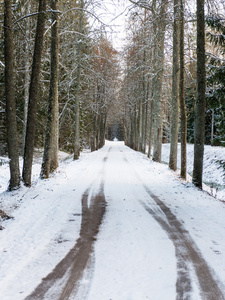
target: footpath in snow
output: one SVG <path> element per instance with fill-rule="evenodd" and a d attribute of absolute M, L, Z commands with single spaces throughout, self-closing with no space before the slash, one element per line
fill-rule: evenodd
<path fill-rule="evenodd" d="M 142 154 L 129 149 L 121 142 L 107 142 L 103 148 L 93 153 L 83 153 L 79 161 L 65 160 L 53 177 L 47 180 L 38 179 L 40 168 L 38 164 L 34 166 L 33 186 L 29 189 L 24 187 L 12 193 L 4 192 L 0 193 L 0 209 L 3 209 L 14 218 L 1 223 L 5 229 L 0 231 L 0 299 L 5 300 L 39 299 L 114 300 L 135 300 L 150 299 L 154 300 L 197 299 L 225 299 L 225 206 L 224 202 L 211 196 L 207 193 L 200 191 L 190 183 L 181 181 L 175 173 L 169 170 L 167 165 L 155 163 Z M 2 180 L 6 171 L 6 166 L 1 166 Z"/>

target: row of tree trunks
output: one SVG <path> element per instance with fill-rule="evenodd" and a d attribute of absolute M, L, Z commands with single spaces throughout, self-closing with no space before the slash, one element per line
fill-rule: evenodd
<path fill-rule="evenodd" d="M 89 126 L 91 118 L 96 114 L 88 100 L 90 93 L 89 86 L 95 86 L 96 78 L 101 82 L 102 96 L 96 100 L 99 111 L 96 117 L 96 132 L 94 146 L 96 150 L 105 144 L 106 119 L 108 107 L 114 96 L 115 85 L 119 71 L 117 53 L 110 42 L 103 35 L 99 39 L 99 43 L 90 38 L 87 18 L 84 8 L 87 2 L 83 0 L 75 1 L 69 4 L 71 8 L 64 15 L 69 15 L 73 11 L 71 19 L 77 33 L 70 43 L 71 48 L 68 55 L 70 64 L 69 68 L 63 61 L 60 65 L 60 75 L 59 71 L 59 16 L 60 10 L 64 11 L 68 4 L 61 3 L 57 0 L 40 0 L 35 2 L 35 8 L 30 1 L 26 7 L 21 3 L 20 15 L 15 13 L 14 30 L 23 27 L 25 35 L 20 35 L 17 40 L 15 34 L 13 39 L 12 17 L 11 10 L 14 4 L 10 1 L 5 1 L 4 11 L 6 16 L 5 23 L 6 96 L 7 100 L 6 106 L 8 131 L 8 144 L 11 170 L 12 174 L 9 188 L 13 189 L 18 187 L 20 183 L 19 160 L 17 137 L 23 130 L 22 147 L 22 152 L 24 160 L 22 175 L 23 182 L 27 186 L 31 186 L 32 165 L 35 144 L 41 147 L 44 142 L 44 151 L 40 178 L 48 178 L 50 173 L 58 167 L 58 135 L 59 131 L 58 100 L 58 90 L 59 76 L 65 72 L 65 80 L 62 84 L 63 90 L 61 99 L 65 96 L 67 73 L 72 77 L 68 89 L 68 101 L 62 111 L 63 117 L 65 110 L 71 119 L 75 120 L 75 125 L 72 129 L 69 137 L 73 141 L 74 159 L 79 158 L 80 148 L 80 132 L 87 134 L 83 143 L 86 147 L 91 135 Z M 13 76 L 13 61 L 22 65 L 21 69 L 24 75 L 16 78 L 20 86 L 27 86 L 15 95 L 15 82 Z M 45 103 L 40 97 L 40 78 L 44 78 L 41 83 L 42 89 L 41 94 L 48 99 L 48 108 L 45 134 L 39 123 L 43 125 L 45 117 Z M 48 78 L 48 50 L 43 54 L 43 46 L 48 45 L 49 28 L 51 27 L 50 72 L 50 78 Z M 19 124 L 19 133 L 17 130 L 15 98 L 19 99 L 18 103 L 20 104 L 18 118 L 19 122 L 24 121 L 24 127 Z M 21 57 L 13 56 L 13 42 L 19 42 L 24 46 L 20 49 L 16 48 Z M 40 107 L 44 110 L 43 119 L 36 120 Z M 52 14 L 51 26 L 47 29 L 45 25 L 47 18 Z M 61 33 L 60 39 L 64 40 L 64 36 L 72 34 L 69 30 Z M 65 150 L 71 151 L 72 142 L 65 143 L 70 146 Z M 81 60 L 84 52 L 88 60 Z M 24 107 L 24 118 L 21 117 L 21 112 Z M 35 32 L 34 46 L 32 36 Z M 61 59 L 67 55 L 62 52 Z M 36 13 L 36 4 L 40 4 Z M 35 139 L 41 135 L 41 141 Z M 71 138 L 74 132 L 76 137 Z M 63 17 L 60 22 L 65 22 Z M 51 10 L 47 9 L 51 4 Z M 71 72 L 67 71 L 71 66 Z M 65 104 L 61 100 L 60 105 Z M 47 96 L 46 90 L 50 91 Z M 13 9 L 17 12 L 17 7 Z M 42 64 L 42 55 L 44 59 Z M 30 63 L 32 58 L 32 67 Z M 30 12 L 35 9 L 34 13 Z M 25 99 L 25 103 L 21 102 Z"/>
<path fill-rule="evenodd" d="M 143 153 L 147 152 L 146 151 L 147 140 L 148 124 L 149 102 L 148 98 L 150 86 L 150 80 L 143 72 L 141 80 L 138 84 L 137 92 L 138 98 L 136 102 L 132 106 L 128 108 L 125 114 L 130 116 L 130 121 L 125 123 L 125 127 L 126 135 L 125 133 L 126 144 L 133 149 L 137 151 L 141 151 Z M 141 90 L 141 93 L 138 93 L 138 90 Z"/>
<path fill-rule="evenodd" d="M 107 116 L 106 113 L 95 114 L 93 121 L 93 135 L 91 138 L 91 151 L 95 151 L 101 148 L 105 145 L 105 136 L 106 124 L 106 120 Z"/>
<path fill-rule="evenodd" d="M 149 143 L 148 156 L 150 157 L 152 142 L 153 139 L 153 160 L 161 163 L 162 131 L 163 114 L 162 109 L 162 94 L 164 54 L 164 45 L 166 22 L 166 15 L 168 3 L 167 0 L 162 0 L 160 7 L 160 23 L 152 22 L 153 32 L 156 36 L 157 42 L 153 44 L 152 62 L 153 66 L 153 76 L 151 86 L 152 97 L 147 97 L 150 102 L 148 116 L 148 122 L 145 122 L 146 113 L 144 113 L 143 98 L 138 100 L 133 106 L 133 110 L 130 110 L 130 122 L 126 122 L 127 128 L 126 127 L 128 145 L 137 150 L 143 151 L 144 147 L 145 133 L 144 127 L 149 126 Z M 186 179 L 187 169 L 186 145 L 187 141 L 187 121 L 185 99 L 185 73 L 184 50 L 184 0 L 174 0 L 174 15 L 173 38 L 173 77 L 172 84 L 172 104 L 170 146 L 170 158 L 169 165 L 172 170 L 177 170 L 177 152 L 179 125 L 179 105 L 180 107 L 180 117 L 181 125 L 180 130 L 181 152 L 181 177 Z M 203 152 L 204 148 L 205 106 L 205 44 L 204 40 L 205 36 L 204 11 L 204 0 L 197 0 L 197 97 L 195 111 L 195 139 L 194 152 L 193 183 L 202 189 Z M 138 2 L 130 1 L 144 9 L 149 9 L 152 13 L 153 19 L 157 20 L 155 13 L 156 1 L 151 2 L 151 6 L 146 3 Z M 142 89 L 139 89 L 139 93 L 145 93 L 145 82 L 144 79 Z M 131 97 L 138 93 L 135 91 Z M 141 133 L 142 135 L 142 140 L 140 145 Z M 135 36 L 135 41 L 139 40 Z M 137 110 L 136 105 L 139 105 Z M 145 43 L 143 42 L 143 48 Z"/>

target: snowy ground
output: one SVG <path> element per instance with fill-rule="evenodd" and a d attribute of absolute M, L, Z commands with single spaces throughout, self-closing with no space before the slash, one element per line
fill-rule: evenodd
<path fill-rule="evenodd" d="M 225 200 L 225 147 L 219 147 L 205 146 L 204 153 L 204 163 L 203 180 L 209 187 L 214 188 L 213 195 L 220 199 Z M 188 143 L 187 148 L 187 172 L 192 176 L 193 166 L 193 145 Z M 170 144 L 163 144 L 162 151 L 162 161 L 168 163 L 169 163 L 169 154 Z M 178 168 L 180 168 L 180 143 L 178 146 Z M 205 185 L 205 189 L 211 192 L 212 189 L 208 189 Z"/>
<path fill-rule="evenodd" d="M 225 298 L 225 203 L 219 199 L 225 199 L 224 191 L 212 191 L 216 198 L 196 189 L 191 183 L 181 181 L 178 175 L 168 169 L 167 165 L 153 162 L 144 155 L 125 147 L 122 142 L 107 142 L 104 148 L 92 153 L 83 153 L 79 161 L 74 161 L 70 158 L 62 162 L 56 174 L 48 180 L 39 180 L 40 164 L 35 163 L 33 173 L 33 184 L 31 188 L 20 187 L 21 189 L 12 193 L 5 192 L 8 179 L 8 165 L 0 166 L 1 173 L 0 178 L 1 191 L 0 198 L 0 208 L 14 218 L 0 223 L 5 229 L 0 231 L 0 300 L 16 300 L 25 299 L 69 252 L 74 246 L 80 234 L 82 211 L 81 200 L 86 190 L 91 195 L 97 194 L 101 185 L 104 185 L 104 195 L 107 203 L 105 215 L 94 245 L 94 249 L 77 291 L 70 299 L 87 300 L 140 300 L 144 299 L 161 300 L 175 299 L 180 292 L 178 288 L 180 273 L 185 272 L 184 280 L 188 285 L 183 299 L 207 299 L 217 300 Z M 223 169 L 218 162 L 225 161 L 225 149 L 217 147 L 206 147 L 204 181 L 212 182 L 221 187 L 224 183 Z M 51 296 L 60 293 L 60 285 L 53 285 L 54 289 L 47 292 L 45 297 L 34 299 L 59 299 Z M 213 298 L 207 295 L 207 286 L 211 287 L 211 281 L 216 281 L 219 290 Z M 193 152 L 192 146 L 188 146 L 188 169 L 191 174 Z M 163 148 L 163 161 L 167 161 L 169 145 L 165 144 Z M 201 277 L 198 264 L 206 275 Z M 178 231 L 173 238 L 173 224 Z M 183 243 L 190 243 L 185 251 Z M 61 282 L 67 278 L 66 273 Z M 169 217 L 175 218 L 174 223 Z M 184 264 L 180 261 L 182 256 Z M 224 295 L 219 296 L 219 291 Z"/>

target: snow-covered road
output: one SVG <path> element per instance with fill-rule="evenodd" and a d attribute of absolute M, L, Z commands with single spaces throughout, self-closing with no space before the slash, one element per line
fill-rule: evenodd
<path fill-rule="evenodd" d="M 216 300 L 225 299 L 225 207 L 224 203 L 195 188 L 191 184 L 180 181 L 174 173 L 165 165 L 153 162 L 144 155 L 128 148 L 121 142 L 107 142 L 103 148 L 96 152 L 83 155 L 79 161 L 68 161 L 61 165 L 58 173 L 51 179 L 44 181 L 38 180 L 32 189 L 23 188 L 14 193 L 14 199 L 7 193 L 0 194 L 0 199 L 5 203 L 11 201 L 20 207 L 11 210 L 15 220 L 4 221 L 5 230 L 0 231 L 0 300 L 34 299 L 121 300 L 140 300 L 144 299 L 161 300 L 189 299 Z"/>

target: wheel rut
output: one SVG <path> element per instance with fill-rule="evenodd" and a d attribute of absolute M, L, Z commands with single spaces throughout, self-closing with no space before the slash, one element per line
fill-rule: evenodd
<path fill-rule="evenodd" d="M 105 165 L 108 158 L 108 154 L 111 150 L 111 146 L 105 156 L 103 157 L 102 164 L 100 171 L 91 185 L 85 191 L 82 196 L 81 202 L 82 204 L 82 217 L 79 237 L 74 246 L 69 252 L 58 264 L 51 273 L 47 275 L 31 294 L 24 299 L 27 300 L 35 300 L 52 299 L 63 300 L 70 299 L 71 294 L 74 297 L 79 287 L 79 281 L 82 277 L 84 270 L 88 267 L 88 263 L 94 251 L 94 244 L 101 224 L 105 214 L 107 204 L 104 193 L 104 181 Z M 92 194 L 91 191 L 92 186 L 99 186 L 99 190 L 97 194 Z M 100 183 L 98 182 L 100 177 Z"/>
<path fill-rule="evenodd" d="M 40 284 L 25 300 L 48 299 L 53 299 L 64 300 L 69 299 L 71 294 L 75 294 L 79 286 L 79 281 L 82 277 L 84 271 L 93 252 L 94 244 L 95 241 L 106 210 L 106 203 L 104 193 L 104 186 L 102 182 L 98 193 L 90 198 L 90 203 L 88 206 L 88 201 L 90 193 L 90 189 L 87 189 L 82 196 L 82 218 L 80 231 L 80 235 L 75 245 L 48 276 L 44 278 Z"/>
<path fill-rule="evenodd" d="M 141 201 L 140 201 L 143 206 L 147 210 L 166 232 L 173 243 L 174 244 L 177 261 L 177 280 L 176 284 L 177 296 L 176 300 L 192 299 L 192 285 L 190 273 L 190 267 L 192 266 L 196 275 L 199 285 L 201 298 L 205 300 L 224 300 L 225 298 L 223 293 L 220 289 L 218 281 L 214 278 L 213 273 L 202 256 L 198 248 L 187 231 L 182 224 L 165 204 L 144 185 L 145 190 L 154 201 L 156 205 L 147 204 Z"/>
<path fill-rule="evenodd" d="M 194 270 L 194 272 L 198 281 L 199 285 L 200 294 L 203 300 L 225 300 L 225 295 L 221 289 L 222 285 L 214 276 L 213 272 L 204 259 L 200 251 L 192 239 L 189 233 L 182 224 L 160 198 L 153 194 L 149 188 L 145 185 L 137 172 L 129 162 L 124 155 L 123 159 L 132 169 L 137 179 L 143 187 L 150 198 L 154 200 L 152 204 L 152 200 L 146 203 L 140 199 L 141 204 L 145 209 L 159 224 L 166 233 L 174 245 L 177 264 L 176 300 L 189 300 L 193 299 L 192 294 L 192 283 L 191 270 Z"/>

